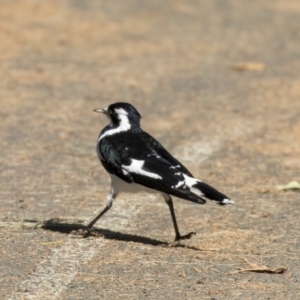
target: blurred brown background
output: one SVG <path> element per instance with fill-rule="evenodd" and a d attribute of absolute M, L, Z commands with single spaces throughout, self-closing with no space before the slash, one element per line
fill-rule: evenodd
<path fill-rule="evenodd" d="M 0 1 L 0 115 L 1 119 L 0 194 L 0 275 L 0 299 L 11 299 L 206 299 L 296 299 L 300 297 L 299 282 L 300 278 L 299 191 L 276 191 L 273 186 L 300 179 L 300 2 L 296 0 L 252 1 L 216 0 L 208 1 L 92 1 L 23 1 Z M 173 230 L 167 206 L 160 197 L 120 195 L 111 211 L 97 225 L 106 236 L 84 239 L 57 231 L 35 230 L 29 225 L 59 217 L 69 223 L 88 223 L 103 207 L 109 187 L 109 178 L 96 158 L 95 145 L 99 132 L 107 123 L 107 119 L 93 113 L 92 109 L 105 106 L 118 101 L 130 102 L 141 112 L 143 128 L 157 138 L 198 177 L 210 183 L 237 201 L 231 208 L 218 207 L 212 203 L 202 206 L 191 205 L 182 200 L 174 200 L 181 233 L 196 231 L 197 235 L 180 247 L 166 246 L 173 238 Z M 273 269 L 283 267 L 288 269 L 283 275 L 235 271 L 251 267 L 243 260 Z"/>

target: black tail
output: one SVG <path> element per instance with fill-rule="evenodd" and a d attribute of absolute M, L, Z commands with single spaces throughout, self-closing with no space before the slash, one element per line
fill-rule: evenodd
<path fill-rule="evenodd" d="M 217 202 L 220 205 L 232 204 L 235 202 L 234 201 L 211 186 L 203 182 L 200 181 L 193 185 L 194 190 L 195 189 L 198 189 L 199 191 L 203 196 L 204 197 Z"/>

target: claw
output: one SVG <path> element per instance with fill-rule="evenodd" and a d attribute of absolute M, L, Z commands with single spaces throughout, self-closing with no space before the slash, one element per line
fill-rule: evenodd
<path fill-rule="evenodd" d="M 189 239 L 194 235 L 196 235 L 196 232 L 191 232 L 185 235 L 182 235 L 176 236 L 174 241 L 178 241 L 184 239 Z"/>

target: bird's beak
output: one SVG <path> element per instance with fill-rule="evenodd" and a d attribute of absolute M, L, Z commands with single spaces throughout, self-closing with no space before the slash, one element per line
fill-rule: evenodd
<path fill-rule="evenodd" d="M 95 109 L 93 110 L 94 112 L 107 114 L 107 109 L 106 108 L 102 109 L 100 108 Z"/>

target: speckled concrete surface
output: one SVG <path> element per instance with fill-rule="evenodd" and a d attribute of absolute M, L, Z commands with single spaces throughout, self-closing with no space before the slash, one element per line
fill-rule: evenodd
<path fill-rule="evenodd" d="M 0 115 L 1 119 L 0 194 L 0 299 L 284 299 L 300 298 L 300 240 L 299 191 L 278 192 L 272 187 L 294 180 L 300 181 L 300 4 L 297 0 L 253 1 L 135 1 L 0 1 Z M 99 131 L 106 125 L 106 119 L 92 112 L 93 108 L 102 107 L 117 101 L 129 101 L 141 111 L 143 128 L 157 138 L 198 177 L 212 184 L 237 201 L 233 207 L 219 207 L 211 203 L 200 207 L 175 199 L 175 207 L 181 232 L 197 231 L 196 236 L 177 247 L 168 243 L 173 241 L 173 229 L 167 206 L 159 197 L 144 195 L 120 195 L 110 212 L 97 223 L 101 235 L 85 239 L 59 229 L 49 230 L 42 229 L 39 222 L 60 218 L 67 223 L 86 223 L 102 209 L 109 189 L 109 178 L 96 158 L 95 145 Z M 284 274 L 272 274 L 234 271 L 250 268 L 245 261 L 273 269 L 284 267 L 288 269 Z"/>

